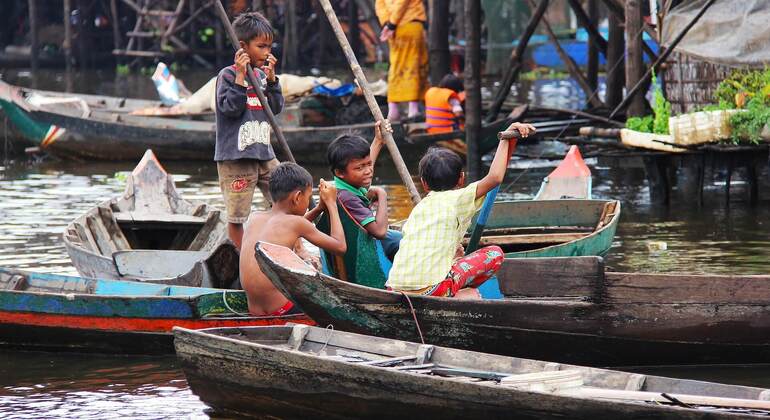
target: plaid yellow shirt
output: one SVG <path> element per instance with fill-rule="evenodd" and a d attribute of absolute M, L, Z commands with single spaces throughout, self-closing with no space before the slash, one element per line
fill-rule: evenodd
<path fill-rule="evenodd" d="M 430 192 L 412 211 L 402 230 L 403 236 L 392 266 L 386 286 L 396 290 L 418 290 L 437 284 L 446 279 L 452 265 L 456 249 L 467 230 L 474 214 L 478 211 L 483 203 L 484 197 L 476 198 L 477 182 L 460 189 L 436 192 Z"/>

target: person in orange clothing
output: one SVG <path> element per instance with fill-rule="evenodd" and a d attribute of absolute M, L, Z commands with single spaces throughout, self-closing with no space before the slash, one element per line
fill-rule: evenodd
<path fill-rule="evenodd" d="M 462 104 L 462 99 L 460 95 L 464 93 L 464 88 L 462 80 L 452 74 L 446 74 L 442 79 L 437 87 L 432 87 L 427 90 L 425 94 L 426 119 L 427 133 L 438 133 L 455 131 L 464 129 L 463 119 L 464 115 Z"/>
<path fill-rule="evenodd" d="M 399 103 L 408 102 L 408 118 L 413 119 L 419 115 L 419 103 L 427 87 L 428 53 L 424 27 L 427 18 L 424 5 L 422 0 L 376 0 L 375 8 L 378 19 L 383 28 L 380 35 L 380 42 L 388 42 L 389 50 L 388 95 L 388 119 L 392 122 L 400 122 Z"/>

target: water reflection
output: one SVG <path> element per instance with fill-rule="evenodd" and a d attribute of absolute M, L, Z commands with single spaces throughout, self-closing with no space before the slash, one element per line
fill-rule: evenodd
<path fill-rule="evenodd" d="M 153 419 L 198 419 L 209 418 L 204 412 L 205 406 L 190 392 L 183 375 L 177 366 L 174 358 L 117 358 L 102 356 L 63 355 L 27 352 L 1 352 L 0 357 L 0 418 L 15 419 L 54 418 L 105 419 L 136 418 Z"/>

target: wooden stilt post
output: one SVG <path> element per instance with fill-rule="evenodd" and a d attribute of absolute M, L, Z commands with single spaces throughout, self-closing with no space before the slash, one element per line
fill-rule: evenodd
<path fill-rule="evenodd" d="M 479 0 L 465 0 L 464 7 L 466 19 L 465 24 L 466 45 L 465 52 L 465 79 L 466 103 L 466 121 L 465 130 L 466 134 L 468 175 L 470 181 L 475 181 L 481 178 L 481 155 L 480 151 L 481 131 L 481 62 L 480 58 L 481 24 L 481 8 Z"/>
<path fill-rule="evenodd" d="M 360 46 L 360 32 L 358 24 L 358 6 L 356 1 L 349 1 L 348 8 L 348 17 L 349 27 L 348 36 L 351 46 L 352 51 L 355 53 L 359 52 Z"/>
<path fill-rule="evenodd" d="M 117 50 L 121 48 L 122 43 L 122 39 L 120 31 L 120 19 L 118 9 L 117 0 L 110 0 L 111 20 L 111 24 L 113 31 L 113 41 L 114 49 Z M 68 21 L 69 17 L 70 16 L 66 15 L 65 17 Z"/>
<path fill-rule="evenodd" d="M 285 25 L 284 30 L 283 47 L 282 68 L 287 69 L 296 69 L 298 66 L 298 50 L 297 35 L 296 12 L 296 0 L 286 0 L 285 5 L 286 6 L 284 19 Z"/>
<path fill-rule="evenodd" d="M 39 64 L 38 25 L 37 0 L 28 0 L 28 13 L 30 32 L 31 49 L 30 56 L 30 64 L 33 72 L 38 71 Z"/>
<path fill-rule="evenodd" d="M 599 41 L 592 36 L 588 46 L 587 79 L 588 84 L 592 91 L 595 91 L 598 87 L 599 52 Z M 599 13 L 597 0 L 588 0 L 588 8 L 587 12 L 589 21 L 585 28 L 590 27 L 596 29 L 595 24 L 599 18 Z M 599 39 L 604 42 L 605 47 L 603 52 L 606 59 L 607 53 L 607 43 L 599 33 Z"/>
<path fill-rule="evenodd" d="M 450 70 L 450 57 L 448 37 L 449 35 L 449 1 L 443 0 L 430 0 L 429 3 L 429 57 L 430 79 L 431 85 L 436 86 L 444 75 L 448 74 Z"/>
<path fill-rule="evenodd" d="M 70 18 L 71 16 L 71 0 L 63 0 L 63 13 L 64 35 L 63 47 L 65 60 L 66 85 L 66 91 L 70 93 L 73 89 L 72 82 L 72 27 Z"/>
<path fill-rule="evenodd" d="M 624 31 L 621 22 L 615 14 L 610 13 L 608 20 L 609 24 L 608 50 L 606 72 L 606 90 L 605 101 L 608 107 L 613 108 L 617 106 L 623 99 L 623 90 L 625 83 L 625 69 L 624 65 L 625 45 Z"/>
<path fill-rule="evenodd" d="M 335 35 L 348 61 L 359 86 L 362 90 L 368 105 L 376 121 L 382 121 L 384 117 L 372 93 L 367 80 L 350 46 L 339 22 L 329 0 L 319 0 Z M 391 133 L 384 131 L 383 136 L 387 148 L 396 167 L 398 173 L 406 187 L 414 204 L 418 204 L 421 198 L 408 171 L 401 155 Z"/>
<path fill-rule="evenodd" d="M 516 82 L 521 69 L 523 56 L 529 41 L 548 6 L 550 0 L 541 0 L 539 4 L 533 13 L 516 47 L 512 52 L 508 69 L 504 78 L 486 117 L 486 122 L 491 122 L 495 120 L 505 100 L 509 95 L 511 86 Z"/>
<path fill-rule="evenodd" d="M 589 43 L 589 47 L 592 45 L 599 48 L 602 53 L 606 55 L 608 46 L 607 41 L 603 38 L 599 32 L 597 23 L 599 18 L 598 13 L 598 5 L 597 0 L 588 0 L 588 11 L 584 10 L 581 5 L 579 0 L 568 0 L 570 6 L 574 12 L 578 21 L 586 30 L 593 43 Z"/>
<path fill-rule="evenodd" d="M 642 29 L 642 20 L 640 0 L 626 0 L 625 19 L 625 25 L 627 45 L 627 58 L 625 71 L 626 77 L 626 86 L 635 86 L 642 78 L 643 71 L 642 46 L 643 41 L 641 33 Z M 641 116 L 645 113 L 644 101 L 644 97 L 642 93 L 629 92 L 629 106 L 627 112 L 627 116 Z"/>
<path fill-rule="evenodd" d="M 263 110 L 283 152 L 288 161 L 296 162 L 294 157 L 288 145 L 280 127 L 271 109 L 268 101 L 263 91 L 263 87 L 260 80 L 256 77 L 251 65 L 247 65 L 247 76 L 249 84 L 253 87 L 262 106 Z M 239 42 L 225 10 L 220 0 L 214 2 L 215 10 L 235 50 L 240 48 Z"/>

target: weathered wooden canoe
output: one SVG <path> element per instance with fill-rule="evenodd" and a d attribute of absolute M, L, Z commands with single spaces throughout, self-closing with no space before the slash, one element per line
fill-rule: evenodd
<path fill-rule="evenodd" d="M 124 281 L 94 279 L 48 274 L 34 273 L 0 268 L 0 346 L 30 350 L 124 353 L 141 354 L 164 354 L 173 352 L 171 328 L 179 325 L 191 329 L 233 326 L 276 325 L 288 322 L 310 323 L 310 319 L 302 315 L 275 317 L 250 317 L 244 292 L 213 289 L 170 286 Z"/>
<path fill-rule="evenodd" d="M 320 325 L 333 325 L 336 329 L 419 342 L 421 333 L 427 343 L 501 354 L 599 366 L 725 363 L 770 363 L 770 277 L 699 277 L 615 274 L 604 275 L 601 259 L 586 257 L 549 260 L 546 264 L 550 271 L 535 272 L 526 269 L 529 259 L 506 259 L 497 277 L 505 298 L 496 300 L 465 300 L 408 295 L 347 283 L 319 273 L 285 248 L 263 243 L 256 246 L 256 259 L 273 284 L 300 307 Z M 572 289 L 571 293 L 543 294 L 537 292 L 549 287 L 562 291 Z M 544 283 L 543 289 L 531 286 L 536 292 L 523 293 L 524 284 Z"/>
<path fill-rule="evenodd" d="M 335 330 L 297 325 L 274 327 L 218 328 L 195 331 L 176 327 L 174 331 L 177 355 L 192 391 L 218 412 L 264 418 L 430 418 L 453 419 L 483 418 L 552 419 L 653 419 L 724 419 L 765 417 L 770 414 L 769 390 L 758 388 L 652 376 L 494 355 L 349 333 Z"/>
<path fill-rule="evenodd" d="M 184 200 L 176 191 L 172 177 L 164 170 L 152 152 L 148 150 L 138 165 L 128 177 L 123 195 L 101 203 L 73 221 L 67 226 L 63 235 L 65 246 L 76 269 L 82 276 L 112 279 L 137 280 L 186 286 L 228 288 L 238 288 L 238 269 L 239 259 L 237 250 L 227 237 L 224 215 L 206 204 Z"/>

